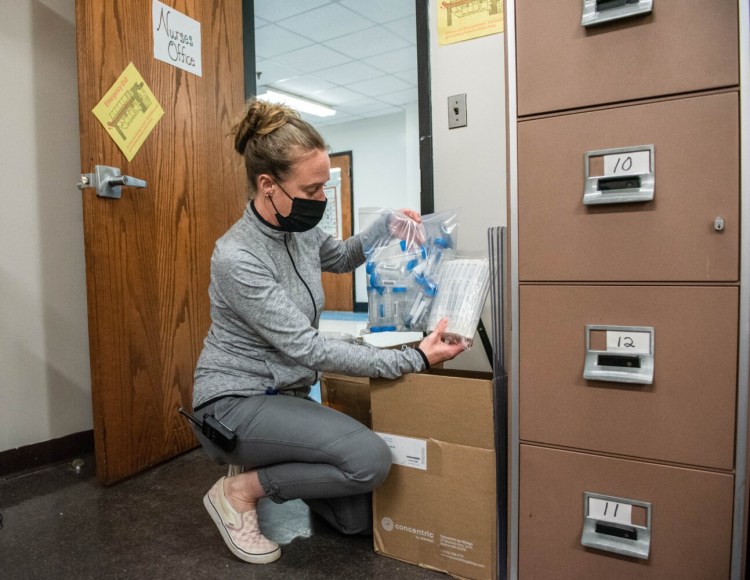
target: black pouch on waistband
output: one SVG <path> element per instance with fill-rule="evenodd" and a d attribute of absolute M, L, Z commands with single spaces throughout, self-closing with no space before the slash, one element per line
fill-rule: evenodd
<path fill-rule="evenodd" d="M 218 447 L 226 451 L 231 451 L 235 448 L 237 438 L 236 433 L 212 415 L 204 414 L 202 422 L 180 408 L 178 411 L 190 421 L 200 428 L 203 435 Z"/>

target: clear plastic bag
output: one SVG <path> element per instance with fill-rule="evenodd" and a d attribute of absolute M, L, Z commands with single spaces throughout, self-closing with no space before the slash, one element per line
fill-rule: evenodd
<path fill-rule="evenodd" d="M 461 343 L 468 347 L 472 345 L 474 337 L 489 290 L 489 262 L 487 258 L 473 258 L 454 255 L 442 263 L 437 280 L 437 291 L 429 313 L 427 328 L 431 332 L 442 318 L 448 317 L 448 324 L 444 337 L 445 342 Z"/>
<path fill-rule="evenodd" d="M 424 331 L 427 327 L 427 318 L 432 300 L 436 293 L 436 279 L 443 255 L 454 250 L 457 245 L 458 219 L 455 210 L 422 216 L 422 222 L 418 223 L 401 212 L 380 209 L 361 210 L 368 214 L 369 227 L 363 234 L 363 242 L 367 259 L 366 266 L 368 301 L 368 331 L 373 332 L 415 330 Z"/>

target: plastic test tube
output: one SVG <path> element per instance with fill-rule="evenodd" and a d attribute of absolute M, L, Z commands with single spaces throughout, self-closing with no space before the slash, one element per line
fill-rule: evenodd
<path fill-rule="evenodd" d="M 383 289 L 380 313 L 380 324 L 382 328 L 394 326 L 393 317 L 393 295 L 391 289 L 387 287 Z"/>
<path fill-rule="evenodd" d="M 405 287 L 396 286 L 391 289 L 391 293 L 393 306 L 392 310 L 393 312 L 393 323 L 396 327 L 398 331 L 404 329 L 407 289 L 406 287 Z"/>
<path fill-rule="evenodd" d="M 381 293 L 377 287 L 368 286 L 367 293 L 368 291 L 368 323 L 371 331 L 375 333 L 375 329 L 379 327 L 380 313 L 380 297 Z"/>

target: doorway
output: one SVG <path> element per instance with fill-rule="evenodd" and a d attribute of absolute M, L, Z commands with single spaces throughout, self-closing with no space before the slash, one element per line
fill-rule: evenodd
<path fill-rule="evenodd" d="M 331 179 L 326 187 L 328 202 L 327 212 L 333 214 L 333 220 L 332 235 L 342 240 L 349 238 L 353 233 L 352 206 L 352 152 L 330 153 L 331 167 Z M 326 310 L 350 312 L 354 311 L 354 280 L 352 274 L 338 274 L 323 272 L 322 279 Z"/>
<path fill-rule="evenodd" d="M 429 61 L 428 0 L 371 2 L 367 0 L 294 0 L 282 3 L 271 0 L 243 0 L 244 19 L 246 97 L 262 94 L 270 88 L 333 107 L 337 113 L 329 118 L 301 115 L 321 132 L 333 151 L 356 151 L 357 167 L 352 204 L 353 232 L 359 231 L 359 210 L 366 207 L 397 208 L 412 207 L 425 214 L 434 212 Z M 355 272 L 354 310 L 366 310 L 366 284 L 364 271 Z"/>

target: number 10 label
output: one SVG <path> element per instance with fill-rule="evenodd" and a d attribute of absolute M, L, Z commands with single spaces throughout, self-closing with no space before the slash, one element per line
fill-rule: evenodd
<path fill-rule="evenodd" d="M 636 175 L 649 173 L 651 169 L 650 151 L 645 150 L 643 151 L 633 151 L 625 153 L 615 153 L 604 156 L 604 176 L 629 175 Z"/>

